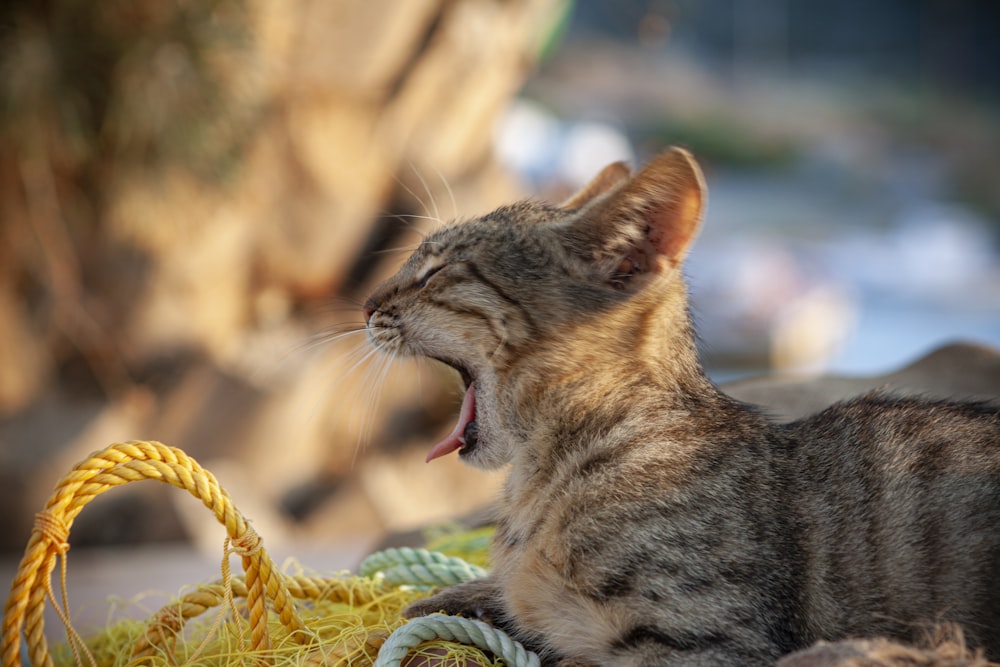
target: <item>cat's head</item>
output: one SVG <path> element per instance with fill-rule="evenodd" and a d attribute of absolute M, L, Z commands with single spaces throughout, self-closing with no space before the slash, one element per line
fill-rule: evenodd
<path fill-rule="evenodd" d="M 652 307 L 663 296 L 665 288 L 680 281 L 680 264 L 699 227 L 706 193 L 699 168 L 687 152 L 674 148 L 659 154 L 634 175 L 622 162 L 609 165 L 588 186 L 559 206 L 525 201 L 464 222 L 443 227 L 426 238 L 397 274 L 378 287 L 364 305 L 369 337 L 378 348 L 393 355 L 432 357 L 458 370 L 467 388 L 458 423 L 452 433 L 432 450 L 428 460 L 458 449 L 466 462 L 489 470 L 508 463 L 520 438 L 517 407 L 510 394 L 518 379 L 545 373 L 599 347 L 602 340 L 636 334 L 623 329 L 638 326 L 625 315 Z"/>

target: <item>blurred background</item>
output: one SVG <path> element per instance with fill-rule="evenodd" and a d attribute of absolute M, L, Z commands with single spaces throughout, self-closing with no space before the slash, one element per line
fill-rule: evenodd
<path fill-rule="evenodd" d="M 671 143 L 689 147 L 703 163 L 711 190 L 707 222 L 688 265 L 706 365 L 718 381 L 759 373 L 875 373 L 903 364 L 938 344 L 960 338 L 1000 346 L 1000 41 L 1000 4 L 987 0 L 842 0 L 834 4 L 787 0 L 576 0 L 101 0 L 7 0 L 0 13 L 0 550 L 19 553 L 55 481 L 86 455 L 115 441 L 152 438 L 184 449 L 217 475 L 271 547 L 375 542 L 383 534 L 470 512 L 492 498 L 498 478 L 466 469 L 454 457 L 423 465 L 428 445 L 450 429 L 462 394 L 456 377 L 429 362 L 387 363 L 368 354 L 358 307 L 371 286 L 392 273 L 427 229 L 527 195 L 559 199 L 614 159 L 638 162 Z M 76 521 L 70 538 L 75 547 L 188 542 L 216 554 L 224 536 L 208 511 L 176 489 L 152 482 L 128 485 L 95 500 Z"/>

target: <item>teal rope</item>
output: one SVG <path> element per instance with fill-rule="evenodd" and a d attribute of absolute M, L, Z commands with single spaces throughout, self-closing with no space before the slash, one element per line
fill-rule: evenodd
<path fill-rule="evenodd" d="M 439 552 L 404 547 L 387 549 L 371 555 L 362 563 L 359 569 L 361 576 L 372 577 L 380 573 L 386 584 L 391 586 L 408 585 L 424 587 L 447 586 L 483 577 L 488 573 L 485 569 L 468 563 L 462 559 L 448 556 Z"/>
<path fill-rule="evenodd" d="M 403 658 L 415 647 L 424 642 L 436 639 L 441 639 L 474 646 L 490 652 L 504 660 L 509 667 L 539 667 L 540 663 L 538 656 L 503 632 L 481 621 L 442 614 L 432 614 L 427 616 L 416 618 L 394 631 L 382 646 L 373 667 L 399 667 Z"/>
<path fill-rule="evenodd" d="M 398 667 L 411 649 L 424 642 L 435 639 L 454 641 L 486 650 L 503 659 L 509 667 L 539 667 L 539 658 L 505 633 L 481 621 L 442 614 L 432 614 L 411 620 L 394 631 L 382 646 L 373 667 Z M 390 586 L 406 585 L 428 587 L 451 585 L 483 577 L 488 573 L 485 569 L 468 563 L 462 559 L 427 550 L 403 547 L 386 549 L 371 555 L 360 566 L 359 573 L 367 578 L 379 575 Z"/>

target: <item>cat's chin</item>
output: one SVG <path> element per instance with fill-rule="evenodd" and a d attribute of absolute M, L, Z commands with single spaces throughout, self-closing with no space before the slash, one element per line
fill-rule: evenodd
<path fill-rule="evenodd" d="M 465 424 L 463 435 L 465 444 L 458 450 L 459 456 L 467 456 L 477 448 L 479 440 L 478 429 L 478 425 L 477 421 L 473 420 Z"/>
<path fill-rule="evenodd" d="M 478 437 L 475 444 L 468 444 L 459 450 L 459 456 L 463 463 L 473 468 L 485 471 L 491 471 L 503 468 L 511 462 L 510 449 L 504 440 L 492 437 L 488 433 L 484 433 Z"/>

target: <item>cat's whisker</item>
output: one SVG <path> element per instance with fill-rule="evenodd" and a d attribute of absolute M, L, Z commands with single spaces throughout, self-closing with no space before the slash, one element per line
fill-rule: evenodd
<path fill-rule="evenodd" d="M 326 328 L 341 329 L 348 327 L 363 327 L 365 323 L 360 316 L 362 304 L 344 304 L 336 305 L 332 304 L 321 308 L 317 308 L 303 315 L 302 319 L 314 329 Z"/>
<path fill-rule="evenodd" d="M 400 356 L 395 352 L 384 353 L 380 351 L 378 360 L 366 368 L 366 385 L 367 389 L 363 401 L 358 445 L 355 449 L 352 461 L 356 461 L 359 451 L 368 447 L 371 441 L 371 435 L 375 427 L 375 417 L 388 374 L 396 366 Z"/>
<path fill-rule="evenodd" d="M 352 414 L 352 425 L 357 434 L 355 444 L 352 453 L 350 465 L 352 469 L 356 467 L 359 451 L 368 447 L 371 437 L 372 425 L 369 415 L 372 410 L 373 396 L 381 389 L 373 383 L 373 365 L 384 363 L 383 359 L 377 359 L 371 363 L 366 363 L 361 384 L 361 390 L 356 403 L 357 411 Z M 365 361 L 372 360 L 372 355 L 365 355 Z"/>
<path fill-rule="evenodd" d="M 314 328 L 327 327 L 342 327 L 346 325 L 364 324 L 358 321 L 364 303 L 356 298 L 343 295 L 330 299 L 326 299 L 321 303 L 308 305 L 303 314 L 302 319 Z"/>
<path fill-rule="evenodd" d="M 451 218 L 454 219 L 459 216 L 459 212 L 455 196 L 448 180 L 437 166 L 431 164 L 431 167 L 435 172 L 449 196 L 452 208 L 452 214 Z"/>
<path fill-rule="evenodd" d="M 435 197 L 426 180 L 417 168 L 411 163 L 411 169 L 421 184 L 430 201 L 433 208 L 434 215 L 439 222 L 442 222 L 439 208 Z"/>
<path fill-rule="evenodd" d="M 319 356 L 317 372 L 326 374 L 325 389 L 316 392 L 307 406 L 305 420 L 311 422 L 316 420 L 323 409 L 331 406 L 331 395 L 336 396 L 333 400 L 335 410 L 350 412 L 350 406 L 358 401 L 358 391 L 365 387 L 363 382 L 351 381 L 351 377 L 358 368 L 373 352 L 371 346 L 358 339 L 346 349 Z M 336 367 L 333 372 L 327 370 Z M 347 368 L 344 364 L 351 364 Z"/>
<path fill-rule="evenodd" d="M 309 312 L 314 313 L 345 312 L 352 312 L 356 313 L 360 311 L 363 302 L 355 298 L 344 295 L 326 301 L 320 305 L 314 305 L 309 308 Z"/>
<path fill-rule="evenodd" d="M 430 213 L 431 209 L 423 199 L 419 196 L 397 176 L 393 176 L 396 183 L 412 197 L 421 207 L 426 213 Z M 440 217 L 435 218 L 428 215 L 420 216 L 413 214 L 398 214 L 396 215 L 418 218 L 422 218 L 435 223 L 439 225 L 444 224 Z M 409 164 L 412 171 L 417 175 L 417 170 L 411 161 Z"/>
<path fill-rule="evenodd" d="M 395 254 L 405 252 L 411 253 L 419 248 L 419 244 L 415 246 L 402 246 L 377 250 L 370 253 L 373 256 Z"/>
<path fill-rule="evenodd" d="M 401 224 L 408 230 L 414 233 L 422 239 L 426 237 L 428 233 L 413 221 L 427 220 L 436 224 L 440 222 L 429 216 L 415 214 L 399 213 L 384 213 L 379 216 L 380 218 L 394 220 Z"/>
<path fill-rule="evenodd" d="M 306 352 L 314 350 L 354 336 L 365 336 L 366 330 L 363 326 L 344 331 L 325 331 L 317 332 L 306 337 L 301 341 L 295 344 L 289 352 L 288 356 L 295 353 Z"/>
<path fill-rule="evenodd" d="M 375 427 L 374 420 L 377 411 L 379 399 L 389 370 L 393 363 L 395 355 L 380 355 L 377 362 L 369 366 L 366 372 L 366 382 L 367 388 L 363 402 L 359 432 L 359 441 L 353 452 L 352 466 L 354 466 L 360 451 L 367 448 L 371 442 L 371 436 Z"/>
<path fill-rule="evenodd" d="M 360 351 L 354 354 L 360 354 L 360 358 L 355 361 L 350 367 L 345 370 L 345 375 L 351 375 L 356 372 L 371 359 L 381 353 L 379 349 L 369 346 L 359 346 L 358 350 Z"/>
<path fill-rule="evenodd" d="M 367 331 L 365 323 L 345 323 L 345 325 L 316 331 L 305 336 L 305 341 L 311 343 L 318 340 L 326 342 L 331 342 L 338 339 L 354 335 L 363 334 Z"/>
<path fill-rule="evenodd" d="M 413 220 L 424 220 L 439 224 L 443 222 L 441 219 L 426 215 L 403 213 L 398 213 L 394 214 L 391 214 L 390 217 L 401 219 L 402 221 Z"/>
<path fill-rule="evenodd" d="M 371 386 L 368 381 L 371 367 L 370 360 L 378 354 L 378 350 L 367 344 L 360 341 L 339 357 L 342 364 L 340 369 L 330 377 L 330 382 L 338 385 L 339 393 L 343 398 L 348 423 L 352 429 L 360 430 L 363 425 L 356 417 L 357 412 L 356 408 L 363 405 L 368 394 L 371 390 Z M 365 369 L 359 379 L 351 380 L 361 369 Z M 363 433 L 359 433 L 359 437 L 368 437 Z"/>
<path fill-rule="evenodd" d="M 294 358 L 311 353 L 318 349 L 346 338 L 365 334 L 365 328 L 354 325 L 345 325 L 345 328 L 319 331 L 307 335 L 294 342 L 282 344 L 280 349 L 276 350 L 271 354 L 267 355 L 268 361 L 257 364 L 250 372 L 250 379 L 256 382 L 266 382 L 281 373 L 283 368 Z"/>
<path fill-rule="evenodd" d="M 424 378 L 423 376 L 426 366 L 427 359 L 423 357 L 416 357 L 414 361 L 418 362 L 415 364 L 416 372 L 415 373 L 418 391 L 418 395 L 425 396 L 424 385 Z"/>

